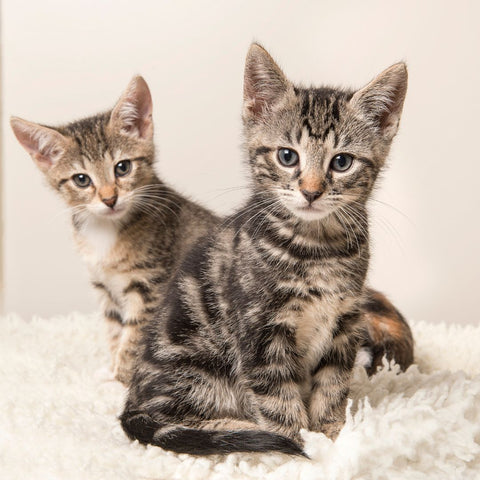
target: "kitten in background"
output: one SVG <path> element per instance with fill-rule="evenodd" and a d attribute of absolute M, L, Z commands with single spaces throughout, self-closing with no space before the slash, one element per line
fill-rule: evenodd
<path fill-rule="evenodd" d="M 154 170 L 154 149 L 151 93 L 144 79 L 138 76 L 133 78 L 113 110 L 58 127 L 48 127 L 15 117 L 11 118 L 11 126 L 18 140 L 31 156 L 52 187 L 70 207 L 75 241 L 90 270 L 92 284 L 100 294 L 104 318 L 108 324 L 114 377 L 124 383 L 129 384 L 141 328 L 151 317 L 155 306 L 160 303 L 166 283 L 177 267 L 184 254 L 198 238 L 203 237 L 218 219 L 211 213 L 172 190 L 159 179 Z"/>
<path fill-rule="evenodd" d="M 188 253 L 168 288 L 168 293 L 142 339 L 142 349 L 120 421 L 128 437 L 180 453 L 211 454 L 244 451 L 276 451 L 302 455 L 301 429 L 315 430 L 335 439 L 343 425 L 352 369 L 366 329 L 378 343 L 386 340 L 378 332 L 403 340 L 408 353 L 412 353 L 408 327 L 400 317 L 389 324 L 381 313 L 396 317 L 382 303 L 384 298 L 364 289 L 369 260 L 368 199 L 387 157 L 400 120 L 407 87 L 407 70 L 403 62 L 392 66 L 359 91 L 330 88 L 303 88 L 292 84 L 264 49 L 253 43 L 246 58 L 243 119 L 246 157 L 252 176 L 251 196 L 242 206 Z"/>

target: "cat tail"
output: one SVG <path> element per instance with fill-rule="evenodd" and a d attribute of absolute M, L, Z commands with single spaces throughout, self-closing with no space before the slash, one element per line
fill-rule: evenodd
<path fill-rule="evenodd" d="M 235 423 L 246 425 L 248 422 L 229 420 L 198 422 L 197 427 L 189 427 L 173 424 L 162 424 L 156 421 L 149 415 L 143 412 L 135 411 L 130 412 L 126 411 L 120 417 L 122 426 L 128 437 L 133 440 L 137 439 L 140 443 L 154 445 L 178 453 L 186 453 L 194 455 L 226 454 L 236 452 L 277 452 L 308 457 L 303 451 L 300 445 L 289 438 L 272 432 L 250 429 L 251 428 L 235 430 Z M 215 430 L 212 425 L 222 423 L 221 429 Z M 228 429 L 229 424 L 232 429 Z"/>
<path fill-rule="evenodd" d="M 374 374 L 383 363 L 384 355 L 389 361 L 393 359 L 400 367 L 403 372 L 414 362 L 414 341 L 410 327 L 403 316 L 383 294 L 372 289 L 367 289 L 365 300 L 362 307 L 363 326 L 364 330 L 363 337 L 360 347 L 360 354 L 356 359 L 366 368 L 368 375 Z"/>

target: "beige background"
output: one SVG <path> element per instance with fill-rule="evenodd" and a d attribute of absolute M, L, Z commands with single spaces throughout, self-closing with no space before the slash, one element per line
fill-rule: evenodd
<path fill-rule="evenodd" d="M 174 186 L 219 212 L 228 212 L 243 199 L 244 191 L 227 189 L 246 184 L 240 149 L 240 116 L 244 56 L 253 38 L 265 44 L 291 79 L 308 84 L 334 83 L 361 86 L 390 64 L 405 58 L 410 69 L 410 85 L 401 128 L 392 152 L 390 166 L 372 204 L 374 251 L 370 277 L 371 284 L 387 292 L 409 318 L 437 321 L 479 323 L 477 300 L 480 276 L 478 193 L 480 184 L 480 157 L 478 148 L 480 99 L 480 2 L 291 1 L 193 2 L 126 1 L 32 1 L 3 0 L 3 119 L 13 114 L 48 124 L 66 122 L 111 107 L 133 74 L 142 73 L 152 88 L 160 173 Z M 5 311 L 16 311 L 27 317 L 35 313 L 45 316 L 77 310 L 87 312 L 96 309 L 84 266 L 74 250 L 70 235 L 68 217 L 61 202 L 45 186 L 42 177 L 3 121 L 3 162 Z"/>

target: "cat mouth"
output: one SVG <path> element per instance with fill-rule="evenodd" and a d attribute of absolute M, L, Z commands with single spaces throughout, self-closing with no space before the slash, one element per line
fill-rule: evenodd
<path fill-rule="evenodd" d="M 122 205 L 118 205 L 113 208 L 109 208 L 106 210 L 101 211 L 101 215 L 105 217 L 112 218 L 117 217 L 124 214 L 126 210 L 126 207 Z"/>

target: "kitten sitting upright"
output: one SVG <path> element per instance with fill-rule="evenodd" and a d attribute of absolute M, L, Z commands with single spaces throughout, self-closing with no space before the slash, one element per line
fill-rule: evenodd
<path fill-rule="evenodd" d="M 351 374 L 364 327 L 364 286 L 369 260 L 369 243 L 367 202 L 398 128 L 407 86 L 407 71 L 404 63 L 391 66 L 361 90 L 353 91 L 331 88 L 302 88 L 292 84 L 264 49 L 254 43 L 248 53 L 245 70 L 243 121 L 246 153 L 252 179 L 251 196 L 246 203 L 190 251 L 169 285 L 168 294 L 142 339 L 143 347 L 120 421 L 128 437 L 180 453 L 209 454 L 245 451 L 275 451 L 302 454 L 300 430 L 307 428 L 335 438 L 344 424 Z"/>
<path fill-rule="evenodd" d="M 154 172 L 154 150 L 151 94 L 143 77 L 134 77 L 113 110 L 59 127 L 48 127 L 12 117 L 11 124 L 16 137 L 45 175 L 51 187 L 59 193 L 71 209 L 75 241 L 88 265 L 94 287 L 99 291 L 102 299 L 104 316 L 109 326 L 115 378 L 128 385 L 135 357 L 141 326 L 149 320 L 154 306 L 159 303 L 166 283 L 176 268 L 185 251 L 200 237 L 206 234 L 210 225 L 219 221 L 213 214 L 183 197 L 165 185 Z"/>

